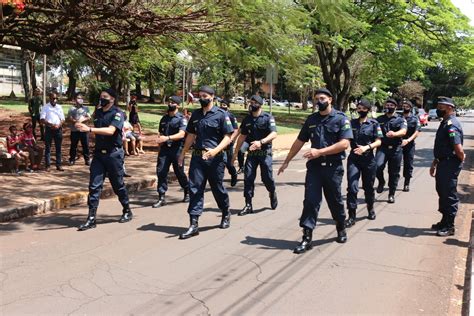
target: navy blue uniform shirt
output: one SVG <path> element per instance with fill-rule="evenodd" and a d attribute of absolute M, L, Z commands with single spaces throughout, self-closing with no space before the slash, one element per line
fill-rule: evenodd
<path fill-rule="evenodd" d="M 124 121 L 124 113 L 120 109 L 113 105 L 108 111 L 104 112 L 102 108 L 95 111 L 94 120 L 94 127 L 98 128 L 105 127 L 114 126 L 116 129 L 113 135 L 109 136 L 95 134 L 95 149 L 100 150 L 104 149 L 107 150 L 111 150 L 114 148 L 121 148 L 123 144 L 122 138 Z"/>
<path fill-rule="evenodd" d="M 366 122 L 360 123 L 359 119 L 351 119 L 351 125 L 353 134 L 353 138 L 350 143 L 352 150 L 358 148 L 358 145 L 363 146 L 369 145 L 379 138 L 382 138 L 383 136 L 380 126 L 377 120 L 369 118 Z"/>
<path fill-rule="evenodd" d="M 463 131 L 460 123 L 457 119 L 454 114 L 441 122 L 437 131 L 435 141 L 433 152 L 435 158 L 442 159 L 455 157 L 454 146 L 458 144 L 463 144 Z"/>
<path fill-rule="evenodd" d="M 311 141 L 311 147 L 313 148 L 320 149 L 328 147 L 338 142 L 343 139 L 352 139 L 353 135 L 350 122 L 344 113 L 333 109 L 328 115 L 323 116 L 318 112 L 311 114 L 306 120 L 298 136 L 298 139 L 303 142 Z M 345 158 L 345 151 L 320 158 L 317 160 L 336 161 L 341 160 Z"/>
<path fill-rule="evenodd" d="M 405 118 L 407 122 L 407 132 L 403 139 L 407 139 L 413 135 L 416 131 L 420 131 L 421 129 L 421 125 L 418 116 L 411 113 Z"/>
<path fill-rule="evenodd" d="M 246 142 L 250 144 L 254 141 L 258 141 L 268 136 L 272 132 L 276 132 L 276 125 L 274 117 L 270 114 L 262 111 L 258 117 L 254 117 L 252 114 L 248 114 L 244 119 L 241 124 L 240 130 L 242 135 L 246 135 Z M 261 150 L 267 150 L 272 148 L 271 142 L 262 145 Z"/>
<path fill-rule="evenodd" d="M 186 131 L 187 121 L 185 117 L 181 113 L 177 112 L 174 116 L 167 114 L 160 119 L 159 131 L 160 135 L 166 136 L 170 136 L 176 134 L 181 130 Z M 171 141 L 169 145 L 176 146 L 180 146 L 184 144 L 184 138 L 177 141 Z"/>
<path fill-rule="evenodd" d="M 195 145 L 195 149 L 205 149 L 207 148 L 212 149 L 217 147 L 226 134 L 230 134 L 233 133 L 233 127 L 227 112 L 214 105 L 204 116 L 203 109 L 198 109 L 193 112 L 187 126 L 186 131 L 196 135 Z"/>
<path fill-rule="evenodd" d="M 386 133 L 390 131 L 396 132 L 402 129 L 407 129 L 407 123 L 404 117 L 394 112 L 394 116 L 389 117 L 385 114 L 378 117 L 377 120 L 379 122 L 383 135 L 382 142 L 382 146 L 396 146 L 401 145 L 402 139 L 401 137 L 390 138 L 386 137 Z"/>

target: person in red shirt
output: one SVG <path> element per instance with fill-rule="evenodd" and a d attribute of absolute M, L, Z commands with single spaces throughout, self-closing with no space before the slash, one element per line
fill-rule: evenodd
<path fill-rule="evenodd" d="M 12 155 L 15 160 L 15 173 L 20 174 L 19 168 L 21 159 L 25 160 L 26 169 L 29 173 L 33 171 L 28 167 L 29 163 L 29 153 L 22 150 L 22 143 L 21 136 L 19 135 L 15 126 L 9 126 L 9 130 L 11 134 L 7 138 L 7 147 L 8 153 Z"/>
<path fill-rule="evenodd" d="M 21 141 L 25 151 L 29 152 L 29 156 L 31 164 L 31 169 L 38 170 L 40 164 L 42 160 L 43 154 L 43 149 L 38 146 L 36 139 L 33 133 L 32 123 L 27 122 L 23 126 L 23 133 L 21 137 Z"/>

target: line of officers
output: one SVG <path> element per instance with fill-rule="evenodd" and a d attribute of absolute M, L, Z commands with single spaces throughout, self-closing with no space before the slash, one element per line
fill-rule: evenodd
<path fill-rule="evenodd" d="M 361 178 L 370 221 L 376 219 L 374 183 L 378 179 L 377 193 L 381 193 L 385 190 L 384 168 L 388 166 L 388 203 L 394 203 L 403 161 L 404 191 L 409 191 L 415 152 L 415 141 L 421 130 L 419 119 L 413 112 L 413 104 L 407 100 L 402 101 L 403 115 L 396 114 L 397 101 L 389 98 L 384 105 L 385 113 L 375 119 L 368 117 L 372 105 L 364 98 L 357 103 L 358 118 L 349 120 L 344 113 L 332 108 L 333 94 L 328 90 L 322 87 L 316 93 L 318 111 L 308 116 L 277 174 L 282 174 L 307 141 L 311 141 L 311 148 L 302 155 L 307 159 L 303 208 L 299 224 L 303 231 L 302 240 L 294 250 L 295 253 L 302 253 L 312 248 L 312 234 L 316 224 L 323 194 L 336 224 L 337 242 L 344 244 L 347 240 L 346 229 L 356 224 L 357 196 Z M 204 208 L 204 194 L 207 181 L 222 214 L 220 228 L 225 229 L 230 227 L 231 216 L 228 193 L 223 184 L 225 169 L 231 174 L 231 187 L 237 184 L 237 173 L 234 164 L 239 152 L 246 152 L 244 171 L 244 191 L 245 205 L 238 215 L 243 216 L 254 212 L 252 202 L 257 171 L 260 166 L 261 178 L 268 192 L 271 209 L 276 209 L 278 205 L 275 182 L 273 177 L 272 142 L 277 136 L 275 120 L 272 115 L 262 110 L 263 100 L 259 95 L 251 96 L 248 114 L 242 122 L 239 129 L 235 118 L 229 110 L 229 103 L 223 100 L 216 106 L 215 90 L 208 86 L 202 86 L 199 91 L 199 100 L 201 108 L 194 111 L 188 121 L 179 111 L 180 97 L 174 96 L 169 98 L 167 114 L 160 120 L 158 140 L 160 148 L 157 161 L 158 200 L 152 207 L 157 208 L 166 205 L 167 179 L 171 165 L 184 192 L 183 202 L 187 202 L 190 225 L 178 238 L 185 239 L 199 235 L 199 220 Z M 114 106 L 117 95 L 111 88 L 101 93 L 100 102 L 101 108 L 96 111 L 93 128 L 78 122 L 76 129 L 96 134 L 96 144 L 91 169 L 88 204 L 89 212 L 87 220 L 78 230 L 85 230 L 96 227 L 96 213 L 104 178 L 108 177 L 123 207 L 121 223 L 130 221 L 133 217 L 123 179 L 123 167 L 122 130 L 124 119 L 123 111 Z M 439 236 L 454 235 L 454 221 L 458 208 L 457 181 L 464 159 L 462 128 L 454 113 L 455 105 L 451 98 L 438 97 L 438 116 L 443 118 L 436 135 L 430 174 L 435 177 L 439 203 L 438 211 L 442 214 L 441 220 L 432 226 Z M 343 161 L 350 146 L 350 153 L 347 160 L 347 200 L 348 218 L 346 218 L 341 189 L 344 174 Z M 191 150 L 191 157 L 188 179 L 184 171 L 184 156 Z"/>

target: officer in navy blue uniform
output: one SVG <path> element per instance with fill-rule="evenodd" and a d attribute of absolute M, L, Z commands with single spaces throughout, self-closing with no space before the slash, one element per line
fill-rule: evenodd
<path fill-rule="evenodd" d="M 407 123 L 403 116 L 398 115 L 395 111 L 398 102 L 393 99 L 388 99 L 385 103 L 385 114 L 378 117 L 377 120 L 379 123 L 383 133 L 382 144 L 378 149 L 376 155 L 377 171 L 376 175 L 378 182 L 377 193 L 382 193 L 385 185 L 384 174 L 384 168 L 388 162 L 388 173 L 389 177 L 388 184 L 389 188 L 388 203 L 395 203 L 395 197 L 394 197 L 400 176 L 400 172 L 402 157 L 402 151 L 401 147 L 402 141 L 402 137 L 406 134 L 407 128 Z"/>
<path fill-rule="evenodd" d="M 333 218 L 336 222 L 336 227 L 338 235 L 337 242 L 344 243 L 348 240 L 345 228 L 345 216 L 344 205 L 341 192 L 341 187 L 344 170 L 342 161 L 345 157 L 345 151 L 349 146 L 353 135 L 349 120 L 344 113 L 332 108 L 332 93 L 328 90 L 323 88 L 316 91 L 317 106 L 319 111 L 310 115 L 307 119 L 278 173 L 282 173 L 287 168 L 289 163 L 307 141 L 311 141 L 311 149 L 302 156 L 307 159 L 307 170 L 305 182 L 305 194 L 303 211 L 300 220 L 300 225 L 303 229 L 303 240 L 294 250 L 295 253 L 302 253 L 312 248 L 312 233 L 315 228 L 322 199 L 323 191 Z"/>
<path fill-rule="evenodd" d="M 220 99 L 219 103 L 222 110 L 226 111 L 228 115 L 234 130 L 233 134 L 231 136 L 231 142 L 229 146 L 225 149 L 226 159 L 226 167 L 228 171 L 231 176 L 231 186 L 234 187 L 237 183 L 237 171 L 232 162 L 232 159 L 234 151 L 235 140 L 239 134 L 239 130 L 237 121 L 233 113 L 229 111 L 230 103 L 229 101 L 224 99 Z"/>
<path fill-rule="evenodd" d="M 374 119 L 367 117 L 369 112 L 371 112 L 371 105 L 369 101 L 365 99 L 361 99 L 358 103 L 356 108 L 359 118 L 351 119 L 351 125 L 354 138 L 350 141 L 351 149 L 347 163 L 347 198 L 348 218 L 345 224 L 346 228 L 354 225 L 356 221 L 357 195 L 359 188 L 359 178 L 362 177 L 362 184 L 365 195 L 365 202 L 367 203 L 368 215 L 368 219 L 373 220 L 376 218 L 374 207 L 374 201 L 375 197 L 374 190 L 374 185 L 376 170 L 375 156 L 373 150 L 381 145 L 382 132 L 379 123 Z"/>
<path fill-rule="evenodd" d="M 463 148 L 463 130 L 461 125 L 455 115 L 455 105 L 452 99 L 447 97 L 438 97 L 437 110 L 437 116 L 443 118 L 437 131 L 433 150 L 434 158 L 430 170 L 431 176 L 435 177 L 436 183 L 436 188 L 439 198 L 439 206 L 438 211 L 442 213 L 442 218 L 440 222 L 432 225 L 432 229 L 437 230 L 437 236 L 449 236 L 455 233 L 454 221 L 458 210 L 459 200 L 457 193 L 457 187 L 458 177 L 460 173 L 465 156 Z"/>
<path fill-rule="evenodd" d="M 246 116 L 242 122 L 240 128 L 240 135 L 237 141 L 236 148 L 236 152 L 240 151 L 241 146 L 245 142 L 249 144 L 249 149 L 245 163 L 244 172 L 244 194 L 246 206 L 238 213 L 239 217 L 253 212 L 252 199 L 254 195 L 255 181 L 258 166 L 260 168 L 262 181 L 269 193 L 271 209 L 276 209 L 278 202 L 276 192 L 275 182 L 273 178 L 272 155 L 272 142 L 277 136 L 276 125 L 275 120 L 271 114 L 267 113 L 262 110 L 263 99 L 257 95 L 253 95 L 250 100 L 250 109 L 251 113 Z M 233 163 L 235 162 L 238 154 L 234 154 Z"/>
<path fill-rule="evenodd" d="M 229 195 L 223 185 L 223 181 L 225 166 L 225 155 L 223 151 L 230 143 L 232 134 L 234 130 L 227 112 L 214 105 L 214 97 L 215 93 L 213 89 L 207 86 L 202 86 L 199 92 L 201 108 L 194 111 L 188 123 L 187 130 L 187 134 L 183 150 L 179 158 L 180 166 L 183 163 L 185 154 L 194 142 L 194 147 L 191 160 L 189 172 L 190 201 L 188 211 L 190 218 L 190 225 L 187 231 L 180 235 L 180 239 L 186 239 L 199 234 L 198 224 L 198 220 L 203 211 L 204 199 L 204 191 L 208 180 L 215 199 L 222 213 L 222 217 L 220 228 L 225 229 L 230 226 Z"/>
<path fill-rule="evenodd" d="M 119 222 L 124 223 L 130 221 L 133 216 L 129 206 L 129 202 L 128 193 L 123 180 L 124 172 L 123 164 L 124 160 L 124 155 L 122 137 L 122 130 L 124 122 L 124 114 L 119 108 L 114 105 L 117 98 L 115 91 L 110 89 L 101 92 L 100 99 L 100 108 L 95 111 L 94 118 L 94 128 L 81 123 L 75 123 L 76 128 L 82 132 L 95 133 L 95 145 L 94 156 L 90 168 L 90 177 L 88 202 L 89 212 L 86 223 L 82 224 L 78 229 L 81 231 L 96 227 L 96 214 L 103 185 L 106 176 L 108 177 L 114 191 L 123 207 L 122 215 Z"/>
<path fill-rule="evenodd" d="M 188 180 L 183 167 L 178 164 L 178 159 L 183 147 L 187 122 L 186 118 L 179 112 L 179 105 L 182 101 L 181 97 L 172 95 L 169 99 L 167 113 L 160 121 L 158 142 L 159 146 L 159 151 L 156 170 L 158 179 L 157 188 L 159 199 L 152 207 L 157 208 L 166 205 L 165 195 L 168 189 L 168 185 L 167 180 L 170 166 L 172 165 L 175 174 L 181 187 L 183 188 L 184 192 L 183 202 L 189 202 L 189 197 L 188 193 L 189 187 Z"/>
<path fill-rule="evenodd" d="M 407 132 L 402 141 L 403 159 L 403 167 L 404 185 L 403 192 L 409 192 L 410 179 L 412 178 L 413 168 L 413 164 L 415 153 L 415 140 L 418 136 L 421 130 L 421 126 L 419 118 L 416 114 L 413 113 L 413 104 L 408 100 L 403 100 L 402 105 L 404 118 L 406 119 L 407 123 Z"/>

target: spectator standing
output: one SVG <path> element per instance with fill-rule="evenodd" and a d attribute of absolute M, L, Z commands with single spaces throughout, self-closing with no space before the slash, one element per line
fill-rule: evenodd
<path fill-rule="evenodd" d="M 39 88 L 34 89 L 34 94 L 32 99 L 30 99 L 28 107 L 32 122 L 32 131 L 34 136 L 36 137 L 36 124 L 39 123 L 40 130 L 41 140 L 44 141 L 44 127 L 40 120 L 40 115 L 42 108 L 42 103 L 41 92 Z"/>
<path fill-rule="evenodd" d="M 129 116 L 129 120 L 132 126 L 138 128 L 138 133 L 141 134 L 142 130 L 138 114 L 138 109 L 137 98 L 136 96 L 132 96 L 130 101 L 128 105 Z"/>
<path fill-rule="evenodd" d="M 56 154 L 56 169 L 59 171 L 64 171 L 61 165 L 61 148 L 63 135 L 62 134 L 62 125 L 65 120 L 64 113 L 62 109 L 61 105 L 57 104 L 58 97 L 54 92 L 49 95 L 49 102 L 42 109 L 40 117 L 41 121 L 45 126 L 45 165 L 46 171 L 49 171 L 51 162 L 51 148 L 52 142 L 54 139 Z"/>
<path fill-rule="evenodd" d="M 76 159 L 78 143 L 81 142 L 84 160 L 86 165 L 90 165 L 89 146 L 89 136 L 87 132 L 82 132 L 78 130 L 75 126 L 76 123 L 85 123 L 89 121 L 91 117 L 88 107 L 83 105 L 84 100 L 82 94 L 78 93 L 75 97 L 75 105 L 70 108 L 68 112 L 67 119 L 70 124 L 71 132 L 70 140 L 71 140 L 70 150 L 69 165 L 74 165 Z"/>
<path fill-rule="evenodd" d="M 38 146 L 36 139 L 33 133 L 32 123 L 27 122 L 23 126 L 23 135 L 21 136 L 22 144 L 24 148 L 23 149 L 28 152 L 31 164 L 31 170 L 38 170 L 39 166 L 41 163 L 43 155 L 43 149 Z"/>

